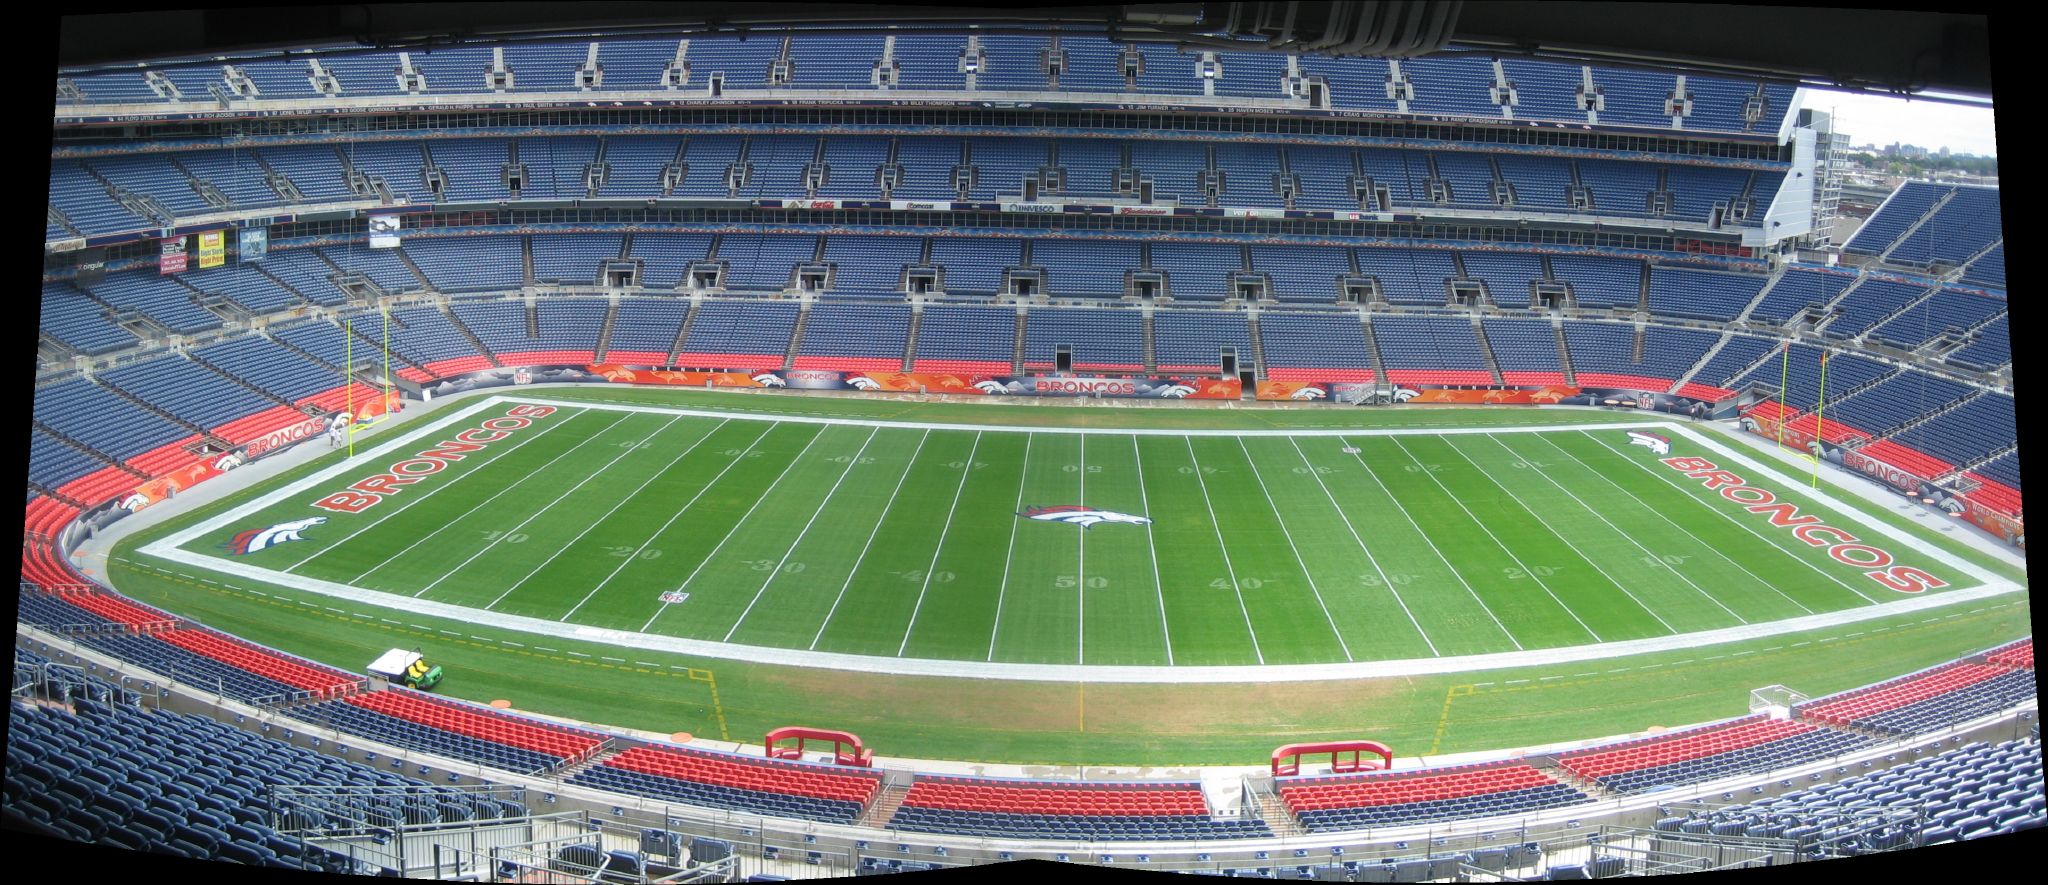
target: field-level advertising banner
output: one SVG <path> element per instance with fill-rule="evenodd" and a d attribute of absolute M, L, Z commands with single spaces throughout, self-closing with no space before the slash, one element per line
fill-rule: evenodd
<path fill-rule="evenodd" d="M 369 244 L 371 248 L 398 248 L 401 242 L 402 217 L 394 214 L 368 215 Z"/>
<path fill-rule="evenodd" d="M 1756 435 L 1806 451 L 1810 454 L 1925 505 L 1935 507 L 1965 520 L 2021 549 L 2025 547 L 2023 520 L 1974 500 L 1966 494 L 1945 489 L 1894 465 L 1839 444 L 1818 440 L 1811 435 L 1789 427 L 1783 427 L 1777 419 L 1746 416 L 1741 419 L 1742 428 Z"/>
<path fill-rule="evenodd" d="M 146 481 L 87 510 L 66 527 L 60 546 L 67 551 L 79 540 L 129 515 L 171 498 L 186 489 L 250 463 L 288 450 L 300 444 L 323 437 L 334 421 L 339 420 L 346 411 L 311 416 L 234 446 L 224 451 L 212 453 L 162 476 Z M 393 391 L 387 396 L 373 396 L 355 403 L 354 423 L 360 426 L 403 408 L 399 391 Z"/>
<path fill-rule="evenodd" d="M 1719 419 L 1732 418 L 1737 414 L 1736 399 L 1731 398 L 1715 402 L 1660 392 L 1611 388 L 1583 388 L 1577 396 L 1568 397 L 1561 402 L 1566 405 L 1589 405 L 1652 411 L 1697 419 Z"/>
<path fill-rule="evenodd" d="M 684 372 L 632 365 L 593 365 L 584 368 L 584 374 L 610 382 L 666 385 L 961 394 L 970 395 L 1206 399 L 1239 399 L 1242 387 L 1236 379 L 1226 380 L 1172 377 L 1110 378 L 1086 376 L 975 376 L 951 373 L 853 372 L 802 369 L 757 371 L 752 373 Z M 577 380 L 562 375 L 536 376 L 535 381 Z M 560 367 L 532 367 L 535 373 Z"/>
<path fill-rule="evenodd" d="M 187 251 L 185 237 L 180 236 L 165 238 L 160 241 L 159 271 L 161 275 L 180 273 L 187 271 Z"/>
<path fill-rule="evenodd" d="M 1327 382 L 1261 381 L 1257 389 L 1257 399 L 1267 401 L 1396 404 L 1521 405 L 1557 404 L 1582 393 L 1579 388 L 1567 386 L 1546 386 L 1479 388 L 1413 384 L 1383 385 L 1367 382 Z"/>
<path fill-rule="evenodd" d="M 268 227 L 249 227 L 238 230 L 237 253 L 239 261 L 246 262 L 260 261 L 266 258 L 268 245 Z"/>
<path fill-rule="evenodd" d="M 225 235 L 223 231 L 209 231 L 198 234 L 198 267 L 204 269 L 220 267 L 225 263 Z"/>

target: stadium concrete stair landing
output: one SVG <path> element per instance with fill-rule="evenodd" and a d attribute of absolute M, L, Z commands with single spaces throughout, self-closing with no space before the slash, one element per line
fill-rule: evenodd
<path fill-rule="evenodd" d="M 1154 318 L 1154 310 L 1148 305 L 1143 307 L 1141 319 L 1142 359 L 1144 371 L 1148 374 L 1156 373 L 1157 369 Z"/>
<path fill-rule="evenodd" d="M 670 366 L 676 365 L 679 355 L 685 346 L 693 324 L 699 313 L 702 302 L 701 297 L 693 296 L 687 313 L 671 346 L 665 365 Z"/>
<path fill-rule="evenodd" d="M 1571 361 L 1569 346 L 1562 329 L 1562 321 L 1559 316 L 1553 315 L 1552 322 L 1555 344 L 1560 360 L 1560 366 L 1567 385 L 1577 386 L 1575 370 Z"/>
<path fill-rule="evenodd" d="M 1284 802 L 1276 795 L 1269 794 L 1263 795 L 1253 793 L 1248 796 L 1251 806 L 1250 810 L 1263 820 L 1276 836 L 1284 838 L 1303 835 L 1307 833 Z"/>
<path fill-rule="evenodd" d="M 619 299 L 617 294 L 613 293 L 608 299 L 608 305 L 601 331 L 600 337 L 593 355 L 594 362 L 604 363 L 608 355 L 609 347 L 619 309 Z"/>
<path fill-rule="evenodd" d="M 885 783 L 877 793 L 874 800 L 855 822 L 856 825 L 886 830 L 888 822 L 902 805 L 910 790 L 911 783 Z"/>
<path fill-rule="evenodd" d="M 1385 382 L 1387 376 L 1377 343 L 1376 336 L 1368 314 L 1361 312 L 1360 317 L 1366 349 L 1371 358 L 1375 382 Z"/>
<path fill-rule="evenodd" d="M 1492 375 L 1495 384 L 1505 386 L 1506 383 L 1499 367 L 1483 325 L 1481 315 L 1474 313 L 1471 318 L 1474 332 L 1480 345 L 1479 349 L 1488 370 Z"/>
<path fill-rule="evenodd" d="M 913 369 L 917 349 L 918 339 L 921 329 L 923 307 L 922 303 L 914 303 L 911 307 L 911 315 L 906 336 L 906 342 L 900 372 L 909 372 Z"/>
<path fill-rule="evenodd" d="M 806 301 L 800 307 L 798 316 L 795 322 L 785 350 L 785 358 L 781 368 L 785 371 L 793 369 L 795 360 L 806 329 L 807 324 L 814 302 Z"/>
<path fill-rule="evenodd" d="M 1251 348 L 1250 356 L 1255 378 L 1266 378 L 1264 351 L 1258 313 L 1254 310 L 1247 314 L 1247 332 Z M 1246 368 L 1241 361 L 1239 367 L 1240 373 Z"/>

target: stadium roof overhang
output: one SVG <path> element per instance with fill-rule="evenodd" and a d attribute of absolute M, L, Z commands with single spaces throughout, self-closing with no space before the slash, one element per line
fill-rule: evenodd
<path fill-rule="evenodd" d="M 1981 15 L 1918 11 L 1608 2 L 1459 2 L 1455 0 L 1330 4 L 1268 0 L 1263 2 L 1061 6 L 967 6 L 595 2 L 575 4 L 497 2 L 483 18 L 473 4 L 412 4 L 219 9 L 67 16 L 58 45 L 60 67 L 228 53 L 272 52 L 311 46 L 427 46 L 479 40 L 504 41 L 576 34 L 656 34 L 779 28 L 798 24 L 856 30 L 898 27 L 1041 29 L 1050 25 L 1117 38 L 1250 50 L 1403 57 L 1459 46 L 1483 51 L 1581 59 L 1605 65 L 1648 65 L 1719 74 L 1896 92 L 1945 91 L 1988 101 L 1992 91 L 1988 19 Z"/>

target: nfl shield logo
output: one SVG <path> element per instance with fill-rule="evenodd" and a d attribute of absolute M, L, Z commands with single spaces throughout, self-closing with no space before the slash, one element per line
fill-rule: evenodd
<path fill-rule="evenodd" d="M 668 591 L 661 594 L 660 599 L 664 604 L 673 604 L 680 603 L 686 600 L 689 595 L 687 592 L 675 591 Z"/>

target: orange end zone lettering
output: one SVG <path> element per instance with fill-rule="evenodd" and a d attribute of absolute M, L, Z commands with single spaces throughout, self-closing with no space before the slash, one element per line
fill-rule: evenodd
<path fill-rule="evenodd" d="M 1891 568 L 1866 572 L 1866 576 L 1895 591 L 1905 593 L 1919 593 L 1929 589 L 1937 589 L 1949 586 L 1946 582 L 1920 569 L 1908 566 L 1895 566 Z"/>
<path fill-rule="evenodd" d="M 339 492 L 313 503 L 315 507 L 336 512 L 351 513 L 358 513 L 382 500 L 376 496 Z"/>

